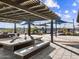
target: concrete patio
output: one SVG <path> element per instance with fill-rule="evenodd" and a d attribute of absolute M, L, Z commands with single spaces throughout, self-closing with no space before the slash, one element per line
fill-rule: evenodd
<path fill-rule="evenodd" d="M 50 43 L 50 46 L 36 54 L 29 58 L 30 59 L 79 59 L 79 44 L 73 45 L 63 45 L 63 44 L 59 42 L 54 42 L 56 43 Z M 0 59 L 6 59 L 4 58 L 9 59 L 15 59 L 17 58 L 13 55 L 15 54 L 13 54 L 8 51 L 6 51 L 2 48 L 0 48 Z M 43 38 L 41 39 L 44 41 L 46 40 L 43 40 L 43 39 L 48 38 L 49 38 L 49 35 L 43 35 Z M 41 36 L 32 35 L 35 37 L 39 37 Z M 48 39 L 48 40 L 49 40 L 50 39 Z"/>

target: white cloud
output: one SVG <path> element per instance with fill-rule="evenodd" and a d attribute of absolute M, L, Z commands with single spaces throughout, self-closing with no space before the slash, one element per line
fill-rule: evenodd
<path fill-rule="evenodd" d="M 78 3 L 79 3 L 79 0 L 74 0 Z"/>
<path fill-rule="evenodd" d="M 57 15 L 61 17 L 62 17 L 62 14 L 57 12 L 56 13 Z"/>
<path fill-rule="evenodd" d="M 61 18 L 63 20 L 68 22 L 72 22 L 71 17 L 71 15 L 69 14 L 63 14 Z"/>
<path fill-rule="evenodd" d="M 58 3 L 53 1 L 55 0 L 44 0 L 44 2 L 47 6 L 52 8 L 55 7 L 59 9 L 61 7 L 57 4 Z"/>
<path fill-rule="evenodd" d="M 68 13 L 70 12 L 67 10 L 65 10 L 66 15 Z"/>
<path fill-rule="evenodd" d="M 76 10 L 72 10 L 73 13 L 77 13 L 77 11 Z"/>
<path fill-rule="evenodd" d="M 77 6 L 77 3 L 75 2 L 71 5 L 73 6 Z"/>

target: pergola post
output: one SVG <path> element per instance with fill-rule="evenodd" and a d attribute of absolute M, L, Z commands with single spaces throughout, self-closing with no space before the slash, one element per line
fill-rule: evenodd
<path fill-rule="evenodd" d="M 74 37 L 75 29 L 74 18 L 73 20 L 73 35 Z"/>
<path fill-rule="evenodd" d="M 51 20 L 51 33 L 50 31 L 51 35 L 51 41 L 53 44 L 53 20 Z"/>
<path fill-rule="evenodd" d="M 45 26 L 45 35 L 47 32 L 46 23 Z"/>
<path fill-rule="evenodd" d="M 55 35 L 57 38 L 57 20 L 55 20 L 55 28 L 56 26 Z"/>
<path fill-rule="evenodd" d="M 14 33 L 17 33 L 16 24 L 15 22 L 14 25 Z"/>
<path fill-rule="evenodd" d="M 31 33 L 31 28 L 30 19 L 28 22 L 28 34 L 30 37 Z"/>
<path fill-rule="evenodd" d="M 25 33 L 26 29 L 24 25 L 23 29 L 23 33 Z"/>

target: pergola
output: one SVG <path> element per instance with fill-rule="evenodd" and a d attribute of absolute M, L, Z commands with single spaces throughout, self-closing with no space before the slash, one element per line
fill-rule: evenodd
<path fill-rule="evenodd" d="M 4 22 L 15 23 L 15 33 L 16 31 L 16 23 L 19 23 L 23 21 L 28 21 L 28 35 L 32 35 L 30 33 L 31 28 L 30 30 L 30 21 L 34 21 L 45 20 L 51 20 L 51 42 L 53 42 L 53 20 L 57 19 L 60 17 L 58 15 L 51 11 L 50 11 L 48 7 L 39 0 L 0 0 L 0 22 Z"/>

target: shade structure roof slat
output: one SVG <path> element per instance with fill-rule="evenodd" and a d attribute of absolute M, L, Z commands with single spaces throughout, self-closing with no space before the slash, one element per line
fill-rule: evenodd
<path fill-rule="evenodd" d="M 0 17 L 0 21 L 2 22 L 8 22 L 12 23 L 17 22 L 15 23 L 20 23 L 21 21 L 13 19 L 9 19 L 9 18 Z M 5 19 L 6 19 L 8 20 L 6 21 Z"/>
<path fill-rule="evenodd" d="M 37 12 L 43 13 L 48 13 L 52 11 L 44 10 L 43 11 L 39 11 Z M 44 11 L 45 11 L 46 12 L 44 12 Z"/>
<path fill-rule="evenodd" d="M 9 7 L 7 5 L 0 3 L 0 9 L 5 7 Z"/>
<path fill-rule="evenodd" d="M 6 10 L 7 9 L 11 9 L 11 7 L 2 7 L 4 8 L 0 9 L 0 11 Z"/>
<path fill-rule="evenodd" d="M 40 9 L 45 8 L 45 5 L 43 4 L 41 5 L 37 5 L 29 8 L 29 10 L 36 10 Z"/>
<path fill-rule="evenodd" d="M 52 15 L 55 13 L 51 14 L 53 13 L 50 11 L 46 12 L 44 12 L 41 14 L 50 15 L 54 16 L 56 15 Z"/>
<path fill-rule="evenodd" d="M 20 5 L 24 6 L 35 5 L 33 4 L 37 5 L 41 2 L 38 0 L 29 0 L 27 1 L 26 1 L 20 4 Z"/>
<path fill-rule="evenodd" d="M 9 19 L 15 19 L 15 20 L 19 20 L 19 21 L 25 18 L 28 18 L 26 19 L 27 22 L 27 19 L 33 19 L 34 20 L 34 19 L 56 19 L 57 17 L 59 17 L 57 14 L 54 13 L 52 14 L 52 13 L 50 13 L 50 10 L 47 8 L 47 6 L 43 4 L 42 2 L 40 2 L 40 0 L 0 0 L 1 5 L 0 6 L 3 5 L 4 8 L 4 5 L 8 6 L 3 9 L 3 10 L 0 11 L 0 17 L 9 18 Z M 8 10 L 7 8 L 9 8 Z M 35 12 L 34 10 L 36 10 Z M 51 17 L 54 16 L 54 17 Z M 38 10 L 40 10 L 38 11 Z M 44 14 L 44 13 L 46 13 Z M 11 7 L 11 8 L 10 7 Z M 1 9 L 2 9 L 2 8 Z M 40 12 L 39 12 L 40 11 Z M 47 15 L 48 14 L 48 15 Z M 22 15 L 23 15 L 23 16 Z M 20 17 L 21 16 L 21 17 Z M 6 21 L 7 21 L 7 20 Z"/>
<path fill-rule="evenodd" d="M 20 10 L 14 10 L 10 11 L 3 13 L 0 14 L 6 14 L 15 13 L 19 11 L 22 11 Z"/>
<path fill-rule="evenodd" d="M 6 7 L 2 9 L 0 9 L 0 13 L 3 13 L 8 12 L 13 10 L 17 10 L 17 9 L 10 7 Z"/>
<path fill-rule="evenodd" d="M 30 1 L 28 0 L 13 0 L 11 1 L 15 2 L 19 4 L 26 1 Z"/>
<path fill-rule="evenodd" d="M 36 18 L 34 19 L 38 18 L 29 14 L 27 15 L 22 15 L 11 17 L 12 18 L 16 17 L 14 18 L 17 19 L 23 19 L 27 18 L 27 20 L 29 16 L 32 18 Z M 23 17 L 25 18 L 22 18 Z"/>
<path fill-rule="evenodd" d="M 13 16 L 17 16 L 15 15 L 19 16 L 17 15 L 27 14 L 25 12 L 19 11 L 15 13 L 10 13 L 7 15 Z"/>
<path fill-rule="evenodd" d="M 47 8 L 42 9 L 36 10 L 36 12 L 41 12 L 41 11 L 45 12 L 45 10 L 48 11 L 50 10 Z"/>

